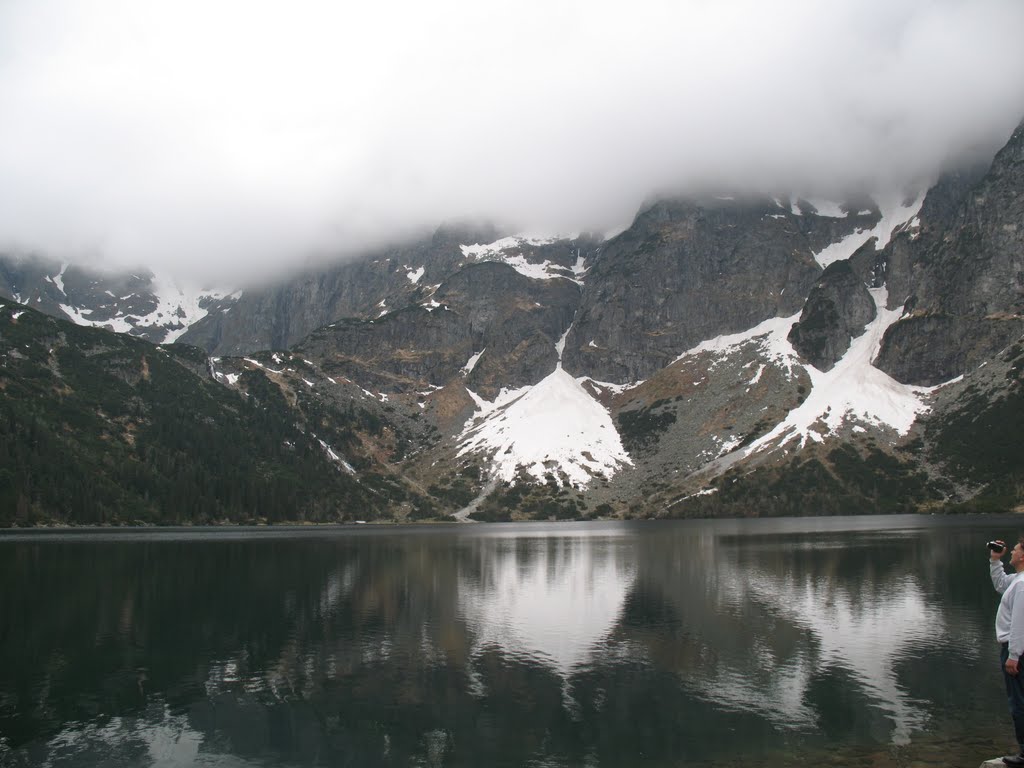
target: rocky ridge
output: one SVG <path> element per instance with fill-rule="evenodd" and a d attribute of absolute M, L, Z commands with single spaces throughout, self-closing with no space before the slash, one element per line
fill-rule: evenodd
<path fill-rule="evenodd" d="M 1020 128 L 987 169 L 945 176 L 924 195 L 881 206 L 862 200 L 837 205 L 788 199 L 707 197 L 654 201 L 619 235 L 605 242 L 592 237 L 524 238 L 491 231 L 444 228 L 430 238 L 308 273 L 279 285 L 247 290 L 227 312 L 211 313 L 182 332 L 212 354 L 205 376 L 248 396 L 271 385 L 343 471 L 399 478 L 408 486 L 394 514 L 402 520 L 469 512 L 477 519 L 910 511 L 960 504 L 1019 505 L 1024 458 L 1010 434 L 1020 387 L 1024 133 Z M 355 461 L 338 448 L 355 412 L 376 435 Z M 970 457 L 989 455 L 982 442 L 1003 447 L 997 471 L 987 471 Z"/>
<path fill-rule="evenodd" d="M 221 317 L 232 309 L 241 294 L 236 291 L 193 286 L 180 283 L 173 278 L 144 269 L 124 273 L 100 271 L 46 259 L 0 254 L 0 296 L 53 316 L 70 320 L 80 325 L 102 328 L 143 338 L 155 343 L 169 343 L 178 340 L 196 323 L 209 316 Z"/>
<path fill-rule="evenodd" d="M 889 251 L 888 279 L 906 293 L 905 316 L 889 330 L 879 355 L 878 366 L 902 382 L 932 385 L 955 377 L 991 359 L 1024 332 L 1024 124 L 1016 131 L 977 183 L 934 187 L 936 202 L 923 208 L 919 232 L 901 233 Z"/>

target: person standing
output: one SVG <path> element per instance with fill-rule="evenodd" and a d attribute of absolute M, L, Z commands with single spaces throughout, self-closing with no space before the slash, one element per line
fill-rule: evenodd
<path fill-rule="evenodd" d="M 1001 758 L 1006 765 L 1024 767 L 1024 666 L 1020 658 L 1024 651 L 1024 580 L 1020 577 L 1024 569 L 1024 537 L 1021 537 L 1011 552 L 1009 564 L 1014 573 L 1007 573 L 1001 559 L 1006 551 L 1006 544 L 1000 540 L 993 543 L 1000 548 L 990 547 L 990 572 L 994 589 L 1002 595 L 995 622 L 996 637 L 1001 647 L 1000 657 L 1010 712 L 1018 745 L 1018 753 Z"/>

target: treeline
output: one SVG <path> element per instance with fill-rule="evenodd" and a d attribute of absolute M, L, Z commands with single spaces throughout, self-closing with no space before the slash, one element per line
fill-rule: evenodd
<path fill-rule="evenodd" d="M 658 514 L 671 517 L 760 517 L 814 515 L 821 516 L 914 513 L 942 498 L 942 493 L 914 461 L 868 446 L 859 450 L 847 444 L 829 451 L 794 459 L 779 465 L 763 466 L 749 472 L 731 470 L 712 481 L 713 493 L 670 500 Z"/>
<path fill-rule="evenodd" d="M 1024 372 L 1024 344 L 1019 342 L 1009 346 L 1001 356 L 1001 362 L 1008 364 L 998 397 L 993 397 L 991 392 L 983 392 L 975 385 L 968 387 L 955 410 L 948 419 L 929 423 L 926 439 L 935 461 L 941 463 L 949 473 L 982 487 L 982 491 L 969 501 L 957 507 L 956 511 L 1003 512 L 1017 508 L 1024 499 Z"/>
<path fill-rule="evenodd" d="M 0 305 L 0 510 L 0 525 L 30 525 L 48 521 L 76 524 L 186 523 L 374 519 L 390 507 L 396 489 L 380 478 L 357 478 L 342 469 L 298 423 L 277 387 L 258 370 L 243 374 L 247 398 L 197 374 L 198 351 L 172 347 L 163 350 L 140 340 L 71 325 L 28 311 L 12 320 L 11 305 Z M 342 428 L 334 436 L 354 436 Z"/>

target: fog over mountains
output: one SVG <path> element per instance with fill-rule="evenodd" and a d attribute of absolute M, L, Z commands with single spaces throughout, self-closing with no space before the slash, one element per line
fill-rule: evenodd
<path fill-rule="evenodd" d="M 1018 437 L 1024 367 L 1023 125 L 987 166 L 945 176 L 925 193 L 883 207 L 868 196 L 836 203 L 785 197 L 674 197 L 652 202 L 616 237 L 529 238 L 487 228 L 443 227 L 430 236 L 243 292 L 184 295 L 146 274 L 111 276 L 31 259 L 4 259 L 2 292 L 23 304 L 6 304 L 1 357 L 8 423 L 5 451 L 18 470 L 5 478 L 15 522 L 76 521 L 478 519 L 842 513 L 1014 508 L 1020 504 L 1024 465 Z M 232 442 L 274 478 L 266 492 L 217 467 L 216 438 L 197 435 L 232 424 Z M 96 330 L 82 337 L 24 306 L 180 347 L 180 352 Z M 57 466 L 64 477 L 98 472 L 111 484 L 103 493 L 46 481 Z M 124 456 L 115 474 L 101 468 L 114 446 Z M 319 480 L 298 493 L 296 466 Z M 188 505 L 158 488 L 188 487 Z M 259 418 L 271 420 L 247 438 Z"/>
<path fill-rule="evenodd" d="M 1024 486 L 1020 441 L 1024 319 L 1024 57 L 1016 40 L 1024 12 L 1011 2 L 837 5 L 655 4 L 625 21 L 609 7 L 508 7 L 486 12 L 441 6 L 428 22 L 417 7 L 397 19 L 313 5 L 291 14 L 219 3 L 200 27 L 189 3 L 106 17 L 101 5 L 77 4 L 72 16 L 85 34 L 69 36 L 48 25 L 46 12 L 70 10 L 57 1 L 0 10 L 12 55 L 0 65 L 0 96 L 25 119 L 0 131 L 0 390 L 3 523 L 412 520 L 806 514 L 1017 508 Z M 416 22 L 441 31 L 425 45 Z M 197 46 L 187 62 L 176 53 L 185 41 Z M 239 40 L 220 45 L 240 18 Z"/>
<path fill-rule="evenodd" d="M 853 193 L 897 194 L 934 182 L 938 172 L 989 160 L 1020 119 L 1024 60 L 1018 42 L 1024 11 L 1016 0 L 811 3 L 807 1 L 647 2 L 626 14 L 613 3 L 514 3 L 472 8 L 456 1 L 355 8 L 317 0 L 296 8 L 231 0 L 109 4 L 100 0 L 6 2 L 0 10 L 0 108 L 13 118 L 0 124 L 0 249 L 10 253 L 37 253 L 78 264 L 143 268 L 219 283 L 284 271 L 416 237 L 450 220 L 493 220 L 508 231 L 541 234 L 621 231 L 645 201 L 668 195 L 788 194 L 837 200 Z"/>

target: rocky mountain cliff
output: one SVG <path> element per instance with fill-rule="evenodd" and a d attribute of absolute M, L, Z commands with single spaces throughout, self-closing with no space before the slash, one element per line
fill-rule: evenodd
<path fill-rule="evenodd" d="M 898 304 L 903 296 L 906 315 L 888 331 L 877 364 L 899 381 L 933 385 L 975 369 L 1024 333 L 1024 129 L 1022 125 L 993 160 L 991 167 L 975 185 L 946 185 L 932 189 L 937 201 L 924 207 L 918 233 L 902 233 L 894 243 L 889 258 L 889 279 L 901 292 L 890 297 Z"/>
<path fill-rule="evenodd" d="M 707 338 L 747 329 L 767 318 L 797 312 L 822 270 L 813 253 L 859 228 L 870 228 L 878 222 L 877 211 L 828 218 L 771 200 L 712 199 L 708 200 L 660 201 L 641 212 L 628 230 L 605 245 L 587 276 L 585 293 L 567 345 L 566 368 L 575 374 L 620 384 L 650 377 L 685 350 Z"/>
<path fill-rule="evenodd" d="M 207 316 L 220 317 L 231 309 L 241 294 L 229 291 L 184 285 L 167 276 L 155 274 L 145 269 L 124 273 L 95 270 L 41 258 L 0 254 L 0 298 L 12 300 L 53 316 L 70 320 L 80 325 L 102 328 L 132 335 L 157 343 L 177 341 L 194 324 Z"/>
<path fill-rule="evenodd" d="M 171 330 L 135 321 L 129 332 L 199 345 L 195 376 L 253 400 L 277 393 L 281 406 L 325 455 L 373 492 L 375 514 L 404 519 L 487 519 L 844 513 L 1015 507 L 1021 503 L 1024 455 L 1018 445 L 1024 321 L 1024 128 L 1019 128 L 987 168 L 948 174 L 923 195 L 878 204 L 865 198 L 831 203 L 794 198 L 698 197 L 654 201 L 643 208 L 629 228 L 609 240 L 583 236 L 543 239 L 507 236 L 488 228 L 444 227 L 431 237 L 304 273 L 283 283 L 212 298 Z M 41 308 L 92 324 L 148 308 L 140 283 L 118 288 L 60 266 L 7 261 L 2 289 Z M 62 396 L 56 385 L 38 407 L 59 409 Z M 99 294 L 114 303 L 84 309 L 70 301 L 100 301 Z M 39 512 L 60 519 L 59 507 Z"/>

